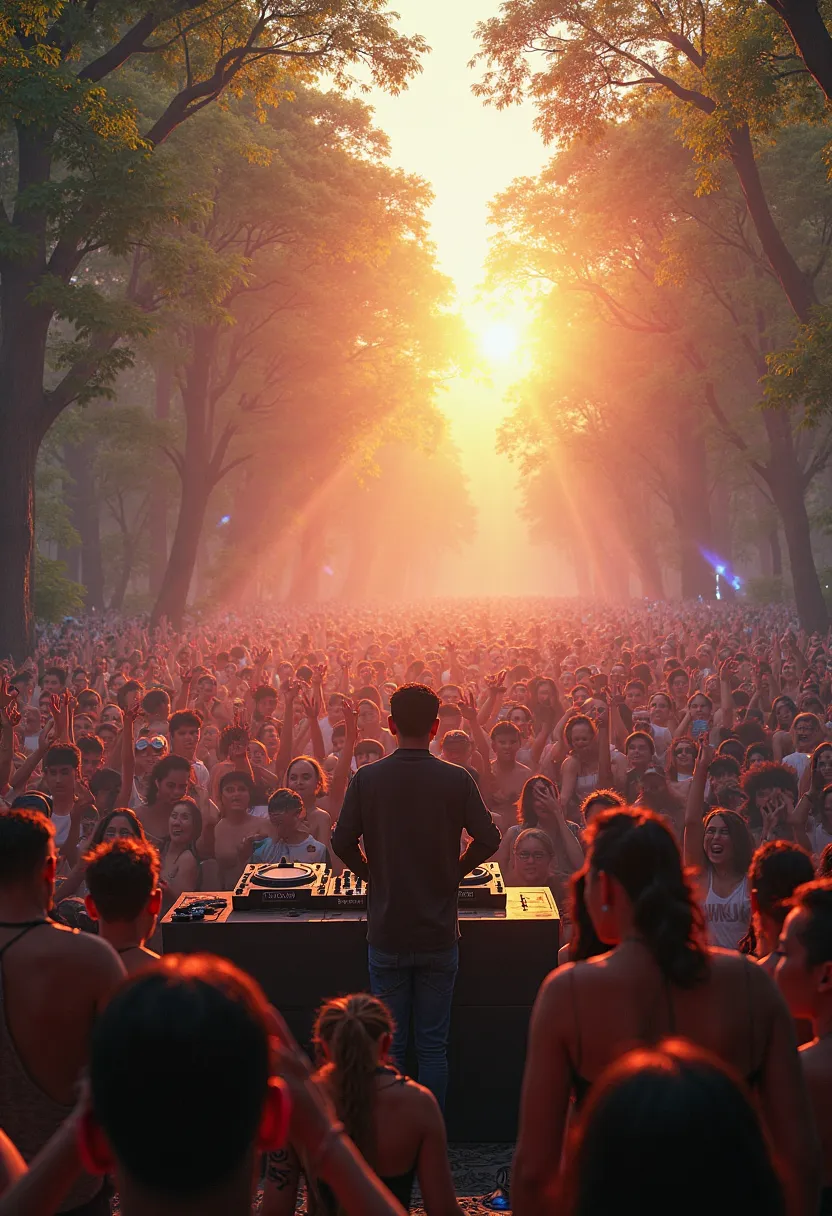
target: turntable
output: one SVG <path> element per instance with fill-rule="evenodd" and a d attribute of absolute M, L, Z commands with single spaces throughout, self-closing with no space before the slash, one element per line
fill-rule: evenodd
<path fill-rule="evenodd" d="M 283 858 L 279 863 L 247 865 L 233 892 L 233 907 L 235 911 L 285 907 L 294 909 L 311 907 L 317 896 L 325 894 L 328 870 L 324 864 L 296 863 Z"/>
<path fill-rule="evenodd" d="M 494 862 L 486 862 L 473 870 L 463 878 L 460 884 L 458 896 L 458 905 L 460 909 L 493 909 L 506 910 L 506 894 L 504 881 L 498 864 Z"/>

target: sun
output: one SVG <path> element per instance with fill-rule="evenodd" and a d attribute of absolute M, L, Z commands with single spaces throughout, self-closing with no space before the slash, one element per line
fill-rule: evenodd
<path fill-rule="evenodd" d="M 480 334 L 479 343 L 483 355 L 492 362 L 500 363 L 508 361 L 516 354 L 519 347 L 519 333 L 517 327 L 509 322 L 502 321 L 489 324 Z"/>

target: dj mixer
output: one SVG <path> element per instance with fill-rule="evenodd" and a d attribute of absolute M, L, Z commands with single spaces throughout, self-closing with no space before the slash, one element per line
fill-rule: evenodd
<path fill-rule="evenodd" d="M 347 869 L 337 876 L 322 864 L 295 863 L 283 860 L 275 864 L 248 864 L 233 892 L 233 907 L 235 911 L 291 908 L 308 910 L 343 909 L 367 910 L 368 886 L 365 880 Z M 460 909 L 479 909 L 504 910 L 506 906 L 506 892 L 499 865 L 489 862 L 475 868 L 461 881 L 458 899 Z"/>

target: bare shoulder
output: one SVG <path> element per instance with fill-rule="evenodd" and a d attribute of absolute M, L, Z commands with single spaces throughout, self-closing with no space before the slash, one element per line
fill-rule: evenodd
<path fill-rule="evenodd" d="M 328 811 L 317 805 L 311 815 L 315 821 L 323 825 L 331 825 L 332 821 L 332 816 Z"/>
<path fill-rule="evenodd" d="M 561 768 L 562 774 L 567 771 L 575 771 L 578 767 L 578 763 L 577 758 L 571 754 L 564 758 Z"/>
<path fill-rule="evenodd" d="M 770 1008 L 781 1004 L 782 1000 L 775 982 L 771 975 L 753 959 L 746 955 L 716 947 L 709 950 L 713 981 L 719 984 L 743 985 L 756 1006 L 766 1005 Z"/>
<path fill-rule="evenodd" d="M 56 953 L 61 957 L 71 959 L 73 966 L 79 966 L 109 974 L 125 972 L 119 956 L 110 944 L 97 935 L 55 924 L 55 932 L 49 945 L 51 952 Z"/>

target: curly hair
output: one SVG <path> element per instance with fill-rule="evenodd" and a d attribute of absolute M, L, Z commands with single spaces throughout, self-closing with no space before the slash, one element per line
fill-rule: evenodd
<path fill-rule="evenodd" d="M 763 762 L 754 766 L 743 774 L 741 787 L 747 799 L 747 810 L 749 822 L 753 828 L 762 827 L 762 819 L 757 804 L 757 797 L 763 789 L 777 789 L 791 794 L 796 802 L 798 795 L 798 778 L 792 769 L 780 763 L 774 762 Z"/>
<path fill-rule="evenodd" d="M 756 906 L 756 911 L 774 919 L 778 927 L 782 927 L 789 909 L 789 901 L 797 887 L 812 881 L 814 873 L 811 857 L 795 843 L 781 840 L 764 843 L 754 853 L 748 873 L 750 887 Z M 737 948 L 743 953 L 754 954 L 758 945 L 753 916 L 747 932 Z"/>
<path fill-rule="evenodd" d="M 603 812 L 595 817 L 588 831 L 589 843 L 588 863 L 592 870 L 614 877 L 622 885 L 632 904 L 634 925 L 667 981 L 683 988 L 690 988 L 706 979 L 709 969 L 709 956 L 706 948 L 703 915 L 684 871 L 677 843 L 663 819 L 650 812 L 625 808 Z"/>

